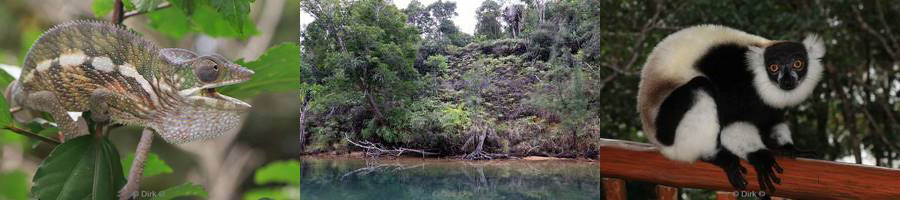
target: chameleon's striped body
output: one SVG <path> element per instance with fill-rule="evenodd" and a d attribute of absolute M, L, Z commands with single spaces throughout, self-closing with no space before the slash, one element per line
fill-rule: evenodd
<path fill-rule="evenodd" d="M 49 30 L 35 43 L 27 55 L 19 81 L 11 86 L 12 100 L 27 108 L 51 113 L 64 130 L 73 128 L 61 122 L 60 112 L 47 105 L 45 97 L 32 97 L 39 92 L 44 96 L 50 96 L 67 112 L 90 112 L 99 99 L 104 99 L 109 117 L 115 122 L 152 128 L 168 142 L 179 143 L 214 137 L 239 125 L 240 114 L 246 110 L 232 109 L 224 105 L 208 106 L 211 98 L 190 98 L 178 93 L 183 90 L 198 87 L 204 83 L 198 81 L 189 65 L 179 62 L 190 58 L 176 57 L 165 57 L 160 54 L 161 49 L 131 32 L 119 27 L 101 22 L 79 21 L 62 24 Z M 231 75 L 249 78 L 252 72 L 234 65 L 241 69 L 231 71 Z M 98 96 L 97 91 L 106 92 Z"/>

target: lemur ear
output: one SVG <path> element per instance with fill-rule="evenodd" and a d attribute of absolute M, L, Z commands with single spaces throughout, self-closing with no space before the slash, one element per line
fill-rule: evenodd
<path fill-rule="evenodd" d="M 814 34 L 810 34 L 803 40 L 803 44 L 805 47 L 809 57 L 813 59 L 819 59 L 823 57 L 826 51 L 825 48 L 823 40 L 818 35 Z"/>
<path fill-rule="evenodd" d="M 176 64 L 184 63 L 184 62 L 192 60 L 198 57 L 195 53 L 191 51 L 186 49 L 174 48 L 165 48 L 160 50 L 160 56 L 164 59 L 171 63 Z"/>

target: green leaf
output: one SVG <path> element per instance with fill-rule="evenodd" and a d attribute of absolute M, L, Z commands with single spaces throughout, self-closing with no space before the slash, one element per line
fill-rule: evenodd
<path fill-rule="evenodd" d="M 4 130 L 0 130 L 0 144 L 9 144 L 13 143 L 17 144 L 21 144 L 28 140 L 25 136 L 20 135 L 8 130 L 2 129 Z M 7 103 L 5 98 L 0 97 L 0 125 L 14 125 L 11 114 L 9 111 L 9 104 Z M 6 88 L 15 79 L 10 75 L 4 70 L 0 70 L 0 88 Z"/>
<path fill-rule="evenodd" d="M 9 104 L 7 103 L 5 98 L 0 97 L 0 124 L 11 124 L 12 122 L 12 117 L 9 110 Z M 15 80 L 15 79 L 4 70 L 0 70 L 0 84 L 0 88 L 4 88 L 3 89 L 7 88 L 9 84 Z"/>
<path fill-rule="evenodd" d="M 17 171 L 0 172 L 0 199 L 8 199 L 12 200 L 27 199 L 27 176 L 23 171 L 15 170 Z"/>
<path fill-rule="evenodd" d="M 124 9 L 126 12 L 129 11 L 136 10 L 136 5 L 130 0 L 122 0 L 123 5 Z"/>
<path fill-rule="evenodd" d="M 41 164 L 34 176 L 32 190 L 32 197 L 39 199 L 117 199 L 117 192 L 125 183 L 125 178 L 123 174 L 118 152 L 107 138 L 98 138 L 92 135 L 75 138 L 57 146 Z"/>
<path fill-rule="evenodd" d="M 164 9 L 148 13 L 147 15 L 150 21 L 149 25 L 155 29 L 168 36 L 178 39 L 182 38 L 190 29 L 190 23 L 187 16 L 181 11 L 177 9 Z"/>
<path fill-rule="evenodd" d="M 227 20 L 225 19 L 223 15 L 219 13 L 213 8 L 207 5 L 197 5 L 192 16 L 192 21 L 199 30 L 211 36 L 218 37 L 224 36 L 227 37 L 238 37 L 245 38 L 258 32 L 252 21 L 247 17 L 243 18 L 244 22 L 240 29 L 235 26 Z"/>
<path fill-rule="evenodd" d="M 142 176 L 143 177 L 157 176 L 156 175 L 172 173 L 173 169 L 168 165 L 167 165 L 165 161 L 161 160 L 157 154 L 152 153 L 148 153 L 147 159 L 145 165 Z M 130 171 L 132 164 L 133 160 L 135 156 L 134 154 L 129 154 L 126 158 L 122 159 L 122 165 L 125 172 Z"/>
<path fill-rule="evenodd" d="M 24 58 L 25 56 L 32 46 L 42 34 L 43 32 L 38 26 L 33 24 L 29 24 L 23 29 L 21 36 L 21 45 L 22 49 L 20 51 L 19 63 L 24 63 Z"/>
<path fill-rule="evenodd" d="M 302 171 L 302 167 L 299 161 L 293 160 L 286 161 L 281 161 L 273 162 L 267 165 L 256 171 L 255 177 L 254 179 L 255 183 L 260 185 L 264 184 L 273 183 L 285 183 L 297 185 L 301 185 L 302 177 L 298 175 Z"/>
<path fill-rule="evenodd" d="M 242 32 L 243 30 L 244 23 L 250 12 L 250 2 L 246 0 L 211 0 L 210 4 L 220 13 L 235 27 Z"/>
<path fill-rule="evenodd" d="M 190 0 L 169 0 L 170 3 L 175 7 L 182 11 L 185 15 L 191 15 L 196 7 L 197 3 L 200 3 L 200 1 Z"/>
<path fill-rule="evenodd" d="M 262 188 L 260 189 L 254 189 L 249 191 L 245 193 L 243 199 L 248 200 L 252 200 L 271 199 L 275 200 L 290 199 L 297 199 L 295 198 L 290 198 L 281 192 L 287 188 Z"/>
<path fill-rule="evenodd" d="M 158 5 L 163 1 L 161 0 L 142 0 L 138 2 L 140 4 L 136 5 L 138 11 L 146 12 L 147 11 L 152 11 L 156 9 Z"/>
<path fill-rule="evenodd" d="M 95 16 L 95 17 L 102 18 L 109 14 L 113 9 L 114 5 L 114 1 L 112 0 L 94 0 L 92 4 L 92 9 Z"/>
<path fill-rule="evenodd" d="M 209 197 L 204 188 L 199 185 L 188 182 L 174 187 L 169 188 L 159 192 L 157 196 L 151 199 L 154 200 L 164 200 L 173 199 L 177 197 L 191 196 L 195 196 L 205 198 Z"/>
<path fill-rule="evenodd" d="M 253 70 L 255 73 L 250 81 L 222 88 L 221 92 L 232 97 L 244 99 L 257 95 L 263 92 L 268 92 L 292 90 L 300 89 L 302 86 L 303 77 L 307 75 L 303 72 L 309 70 L 309 66 L 303 59 L 303 51 L 301 47 L 291 43 L 284 43 L 271 48 L 256 60 L 251 62 L 245 63 L 238 61 L 239 64 Z"/>

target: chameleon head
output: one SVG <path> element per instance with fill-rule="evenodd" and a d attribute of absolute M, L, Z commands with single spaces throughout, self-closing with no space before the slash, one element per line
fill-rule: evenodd
<path fill-rule="evenodd" d="M 254 72 L 234 63 L 219 55 L 213 55 L 197 56 L 192 52 L 182 49 L 163 49 L 161 52 L 163 58 L 174 64 L 180 66 L 177 73 L 180 76 L 176 79 L 179 95 L 183 97 L 196 106 L 206 107 L 218 110 L 235 111 L 247 111 L 251 106 L 243 101 L 217 93 L 216 88 L 224 86 L 236 84 L 248 81 Z"/>

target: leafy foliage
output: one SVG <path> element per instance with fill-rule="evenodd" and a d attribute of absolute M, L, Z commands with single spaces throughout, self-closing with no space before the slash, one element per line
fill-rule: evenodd
<path fill-rule="evenodd" d="M 175 199 L 179 197 L 190 197 L 190 196 L 202 198 L 208 198 L 208 194 L 202 186 L 196 184 L 190 183 L 185 183 L 180 185 L 169 188 L 158 192 L 159 195 L 152 198 L 152 200 L 166 200 Z"/>
<path fill-rule="evenodd" d="M 212 7 L 216 8 L 217 11 L 235 27 L 242 32 L 246 17 L 250 10 L 250 0 L 210 0 Z"/>
<path fill-rule="evenodd" d="M 477 18 L 477 24 L 475 32 L 475 36 L 480 40 L 492 40 L 501 38 L 503 36 L 502 29 L 501 25 L 498 19 L 501 15 L 500 6 L 496 1 L 492 0 L 485 0 L 476 12 Z"/>
<path fill-rule="evenodd" d="M 211 36 L 223 37 L 238 37 L 245 38 L 258 32 L 255 26 L 248 16 L 251 0 L 168 0 L 175 8 L 156 10 L 163 0 L 142 0 L 137 6 L 131 1 L 123 1 L 126 11 L 154 11 L 147 13 L 151 27 L 173 38 L 182 38 L 186 33 L 194 31 L 206 33 Z M 95 16 L 100 17 L 106 16 L 113 10 L 114 0 L 95 0 L 92 5 Z"/>
<path fill-rule="evenodd" d="M 299 162 L 295 160 L 290 160 L 286 161 L 279 161 L 270 163 L 256 171 L 254 179 L 255 183 L 260 185 L 272 183 L 277 183 L 300 184 L 301 182 L 300 178 L 303 178 L 300 176 L 298 176 L 294 173 L 301 171 L 302 168 Z"/>
<path fill-rule="evenodd" d="M 327 1 L 314 3 L 309 1 L 304 6 L 305 10 L 316 16 L 317 20 L 308 25 L 305 35 L 304 45 L 309 53 L 316 55 L 312 62 L 317 72 L 323 75 L 320 79 L 325 87 L 325 93 L 332 94 L 351 92 L 364 94 L 356 102 L 365 104 L 356 106 L 364 106 L 375 115 L 366 121 L 362 136 L 376 136 L 389 142 L 400 142 L 398 135 L 404 132 L 401 119 L 409 113 L 405 107 L 390 107 L 386 105 L 406 105 L 418 90 L 417 82 L 420 76 L 412 66 L 416 53 L 414 45 L 418 42 L 417 31 L 412 27 L 406 25 L 406 20 L 403 14 L 393 6 L 381 1 L 370 0 L 349 3 Z M 336 12 L 347 12 L 346 15 L 335 15 Z M 326 7 L 331 10 L 321 10 Z"/>
<path fill-rule="evenodd" d="M 118 152 L 106 137 L 96 138 L 91 135 L 77 138 L 67 141 L 55 148 L 39 167 L 34 177 L 34 184 L 32 188 L 32 196 L 39 199 L 113 199 L 117 197 L 116 193 L 125 183 L 125 178 L 119 158 Z"/>
<path fill-rule="evenodd" d="M 0 172 L 0 185 L 4 186 L 0 188 L 0 199 L 26 199 L 28 191 L 27 184 L 27 177 L 25 173 L 21 171 L 16 170 L 14 171 L 10 171 Z"/>
<path fill-rule="evenodd" d="M 292 90 L 298 90 L 302 87 L 302 83 L 309 79 L 308 74 L 311 74 L 310 67 L 305 60 L 303 56 L 304 52 L 299 46 L 289 43 L 285 43 L 274 46 L 256 60 L 249 62 L 238 61 L 237 63 L 254 71 L 255 73 L 251 80 L 241 84 L 225 87 L 220 90 L 223 93 L 236 98 L 246 98 L 254 96 L 264 92 L 272 92 Z"/>
<path fill-rule="evenodd" d="M 171 173 L 173 172 L 172 168 L 169 166 L 154 153 L 148 153 L 143 172 L 142 177 L 147 177 Z M 130 154 L 121 161 L 124 171 L 122 172 L 126 172 L 130 170 L 135 156 L 134 154 Z"/>

